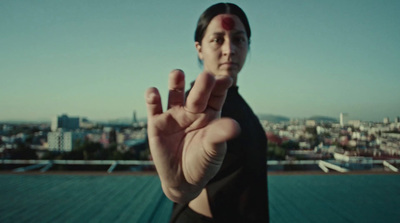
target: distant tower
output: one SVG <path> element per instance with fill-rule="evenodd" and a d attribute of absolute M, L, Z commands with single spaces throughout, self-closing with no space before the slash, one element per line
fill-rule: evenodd
<path fill-rule="evenodd" d="M 345 123 L 344 118 L 345 116 L 349 116 L 348 115 L 347 113 L 340 113 L 340 126 L 343 127 L 344 127 L 344 121 Z"/>
<path fill-rule="evenodd" d="M 395 123 L 399 123 L 400 121 L 400 117 L 396 117 L 395 119 Z"/>
<path fill-rule="evenodd" d="M 133 111 L 133 115 L 132 124 L 133 124 L 137 123 L 136 110 Z"/>

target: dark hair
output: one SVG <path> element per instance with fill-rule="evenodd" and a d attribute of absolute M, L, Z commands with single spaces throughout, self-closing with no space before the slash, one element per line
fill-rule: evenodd
<path fill-rule="evenodd" d="M 251 32 L 248 20 L 245 13 L 244 12 L 241 8 L 234 4 L 230 3 L 220 3 L 213 5 L 206 9 L 200 17 L 198 21 L 197 26 L 195 33 L 194 40 L 197 42 L 201 43 L 202 40 L 204 36 L 206 29 L 208 26 L 211 20 L 216 16 L 220 14 L 228 14 L 235 15 L 240 19 L 243 24 L 244 25 L 249 43 L 250 43 L 250 40 Z"/>

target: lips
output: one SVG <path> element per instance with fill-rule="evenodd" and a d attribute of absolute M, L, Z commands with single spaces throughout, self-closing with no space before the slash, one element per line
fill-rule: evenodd
<path fill-rule="evenodd" d="M 221 63 L 220 66 L 234 67 L 239 66 L 239 64 L 234 62 L 223 62 L 225 63 Z"/>

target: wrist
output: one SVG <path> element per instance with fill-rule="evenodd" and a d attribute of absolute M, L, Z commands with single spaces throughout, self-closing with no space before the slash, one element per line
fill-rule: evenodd
<path fill-rule="evenodd" d="M 188 186 L 170 187 L 162 183 L 162 189 L 165 195 L 172 201 L 176 203 L 188 203 L 192 200 L 196 198 L 201 192 L 203 188 L 204 187 Z M 188 187 L 193 187 L 191 188 Z"/>

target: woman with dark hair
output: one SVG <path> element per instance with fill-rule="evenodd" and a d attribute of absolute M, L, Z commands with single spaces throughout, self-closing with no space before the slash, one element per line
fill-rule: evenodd
<path fill-rule="evenodd" d="M 175 203 L 170 222 L 269 222 L 266 174 L 266 135 L 257 118 L 238 92 L 237 82 L 238 74 L 244 65 L 249 47 L 251 34 L 250 27 L 245 13 L 236 5 L 229 3 L 220 3 L 210 7 L 200 16 L 195 33 L 195 46 L 204 71 L 197 77 L 186 97 L 184 91 L 185 87 L 184 72 L 176 69 L 170 73 L 169 84 L 168 111 L 162 111 L 160 94 L 156 88 L 149 88 L 145 94 L 148 112 L 148 132 L 150 148 L 162 185 L 163 192 Z"/>

